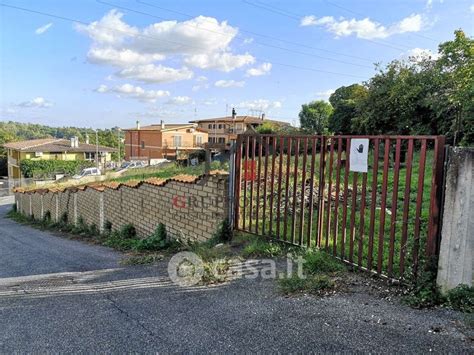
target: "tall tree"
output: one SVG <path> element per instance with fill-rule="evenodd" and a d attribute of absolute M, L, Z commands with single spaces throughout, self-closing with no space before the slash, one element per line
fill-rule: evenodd
<path fill-rule="evenodd" d="M 330 96 L 329 101 L 334 109 L 329 121 L 329 130 L 338 134 L 350 134 L 354 133 L 352 126 L 352 120 L 361 115 L 361 103 L 366 98 L 368 90 L 363 86 L 359 84 L 354 84 L 349 86 L 343 86 L 339 88 Z"/>
<path fill-rule="evenodd" d="M 322 100 L 317 100 L 307 104 L 303 104 L 301 110 L 299 114 L 300 123 L 300 127 L 304 130 L 310 133 L 322 134 L 327 130 L 329 118 L 331 116 L 333 109 L 330 103 Z"/>

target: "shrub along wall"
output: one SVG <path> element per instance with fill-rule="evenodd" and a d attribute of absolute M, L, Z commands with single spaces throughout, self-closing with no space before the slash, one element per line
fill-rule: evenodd
<path fill-rule="evenodd" d="M 112 229 L 117 230 L 127 224 L 133 224 L 139 236 L 145 237 L 153 233 L 159 223 L 165 224 L 170 235 L 185 240 L 193 240 L 204 241 L 211 238 L 222 221 L 228 214 L 228 175 L 218 172 L 214 172 L 209 175 L 198 177 L 194 177 L 186 175 L 164 180 L 153 178 L 141 182 L 115 183 L 108 183 L 67 188 L 62 190 L 56 189 L 39 189 L 31 191 L 16 190 L 15 195 L 18 211 L 28 216 L 32 216 L 36 219 L 42 219 L 49 210 L 52 221 L 59 221 L 63 215 L 67 215 L 69 223 L 77 225 L 80 219 L 89 226 L 94 225 L 102 232 L 107 222 L 112 224 Z"/>

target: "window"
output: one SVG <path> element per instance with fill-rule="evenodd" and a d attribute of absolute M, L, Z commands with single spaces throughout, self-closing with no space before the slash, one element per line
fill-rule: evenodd
<path fill-rule="evenodd" d="M 219 137 L 218 139 L 218 143 L 225 143 L 225 138 L 223 137 Z"/>
<path fill-rule="evenodd" d="M 202 144 L 202 136 L 198 135 L 197 137 L 196 135 L 196 144 Z"/>
<path fill-rule="evenodd" d="M 220 124 L 218 125 L 218 129 L 222 129 L 222 126 L 224 125 Z"/>
<path fill-rule="evenodd" d="M 141 149 L 145 149 L 145 142 L 143 141 L 141 141 Z"/>
<path fill-rule="evenodd" d="M 173 139 L 173 143 L 175 147 L 179 147 L 182 146 L 182 137 L 180 136 L 174 136 Z"/>
<path fill-rule="evenodd" d="M 85 160 L 90 161 L 94 161 L 95 159 L 95 152 L 86 152 L 85 155 Z"/>
<path fill-rule="evenodd" d="M 208 129 L 212 129 L 212 124 L 209 124 L 208 127 Z"/>

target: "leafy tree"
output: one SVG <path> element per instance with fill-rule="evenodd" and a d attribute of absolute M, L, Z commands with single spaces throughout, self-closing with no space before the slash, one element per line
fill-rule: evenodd
<path fill-rule="evenodd" d="M 359 84 L 354 84 L 347 87 L 343 86 L 339 88 L 330 96 L 329 101 L 334 109 L 332 114 L 329 119 L 329 130 L 338 134 L 350 134 L 354 133 L 352 127 L 352 120 L 361 115 L 361 104 L 367 95 L 367 88 Z"/>
<path fill-rule="evenodd" d="M 331 116 L 333 109 L 330 103 L 322 100 L 319 100 L 308 103 L 310 104 L 303 104 L 301 110 L 299 114 L 300 123 L 300 127 L 304 130 L 311 133 L 322 134 L 327 130 L 329 118 Z"/>

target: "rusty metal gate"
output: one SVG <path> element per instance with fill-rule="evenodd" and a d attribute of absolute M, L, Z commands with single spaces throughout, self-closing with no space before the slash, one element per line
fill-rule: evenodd
<path fill-rule="evenodd" d="M 405 278 L 416 277 L 420 264 L 439 252 L 440 205 L 442 190 L 445 140 L 443 136 L 323 136 L 239 135 L 236 143 L 234 173 L 234 196 L 235 200 L 234 225 L 239 230 L 302 246 L 322 248 L 346 262 L 364 269 L 395 278 Z M 368 173 L 352 172 L 349 165 L 351 139 L 364 138 L 369 139 Z"/>

